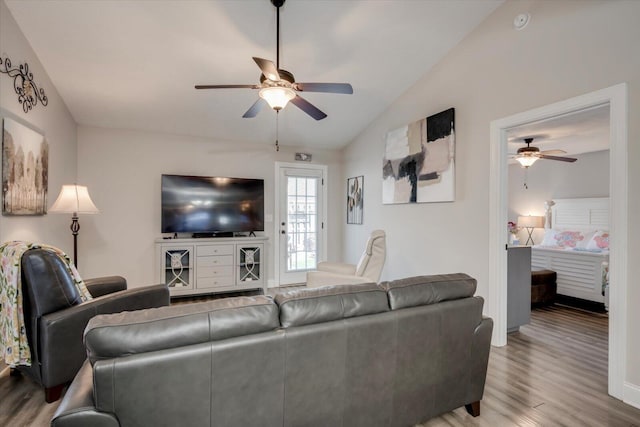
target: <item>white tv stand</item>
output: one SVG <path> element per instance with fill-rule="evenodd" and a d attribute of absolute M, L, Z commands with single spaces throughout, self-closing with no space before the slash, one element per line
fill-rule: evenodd
<path fill-rule="evenodd" d="M 267 237 L 222 237 L 220 238 L 190 238 L 156 239 L 156 282 L 168 284 L 171 296 L 180 296 L 259 289 L 266 291 L 265 286 L 266 263 L 265 244 Z"/>

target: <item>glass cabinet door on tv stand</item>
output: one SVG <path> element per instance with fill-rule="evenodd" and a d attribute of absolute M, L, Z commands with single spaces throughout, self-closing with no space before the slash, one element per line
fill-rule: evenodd
<path fill-rule="evenodd" d="M 193 265 L 194 259 L 194 250 L 193 246 L 168 246 L 164 245 L 162 249 L 163 267 L 161 281 L 166 284 L 172 290 L 192 290 L 194 287 L 193 275 L 194 271 Z"/>
<path fill-rule="evenodd" d="M 264 279 L 263 276 L 263 244 L 245 244 L 243 245 L 237 245 L 238 265 L 238 283 L 248 283 L 246 282 L 262 283 Z"/>

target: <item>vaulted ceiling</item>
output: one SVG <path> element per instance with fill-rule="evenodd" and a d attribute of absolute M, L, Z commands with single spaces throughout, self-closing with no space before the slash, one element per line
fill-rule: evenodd
<path fill-rule="evenodd" d="M 156 131 L 205 137 L 220 140 L 273 144 L 275 137 L 276 113 L 266 108 L 254 119 L 243 119 L 242 115 L 258 97 L 257 91 L 249 89 L 195 90 L 194 84 L 257 84 L 261 72 L 251 58 L 255 56 L 276 60 L 276 10 L 269 0 L 215 1 L 140 1 L 4 0 L 77 122 L 83 125 Z M 353 95 L 306 93 L 301 95 L 329 115 L 317 122 L 291 104 L 279 114 L 279 141 L 284 145 L 337 148 L 347 144 L 444 56 L 498 6 L 503 0 L 379 0 L 375 1 L 333 0 L 288 0 L 281 9 L 281 67 L 293 73 L 299 82 L 350 82 L 355 90 Z M 13 58 L 20 53 L 5 52 Z"/>

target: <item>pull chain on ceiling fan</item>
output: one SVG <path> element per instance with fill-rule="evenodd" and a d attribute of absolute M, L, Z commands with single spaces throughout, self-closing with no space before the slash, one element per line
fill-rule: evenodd
<path fill-rule="evenodd" d="M 279 116 L 279 110 L 276 110 L 276 135 L 275 146 L 276 152 L 279 152 L 280 148 L 279 143 L 279 124 L 278 120 Z"/>
<path fill-rule="evenodd" d="M 347 83 L 297 83 L 292 73 L 280 68 L 279 58 L 280 48 L 280 8 L 286 0 L 270 0 L 277 10 L 276 19 L 277 30 L 276 35 L 276 64 L 266 59 L 255 57 L 253 59 L 262 72 L 260 76 L 260 84 L 252 85 L 240 85 L 236 84 L 226 85 L 196 85 L 195 89 L 223 89 L 240 88 L 259 89 L 259 99 L 244 113 L 243 118 L 252 118 L 256 116 L 266 103 L 277 112 L 281 110 L 290 102 L 315 119 L 321 120 L 328 116 L 312 104 L 297 94 L 297 92 L 318 92 L 344 94 L 353 94 L 353 87 Z"/>

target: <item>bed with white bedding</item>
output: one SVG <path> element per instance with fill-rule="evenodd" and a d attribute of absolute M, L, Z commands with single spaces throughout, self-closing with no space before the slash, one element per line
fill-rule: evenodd
<path fill-rule="evenodd" d="M 555 199 L 550 214 L 547 214 L 547 227 L 543 242 L 532 247 L 532 270 L 549 269 L 557 272 L 557 294 L 568 296 L 605 304 L 607 307 L 608 285 L 609 238 L 609 198 L 582 198 L 580 199 Z"/>

